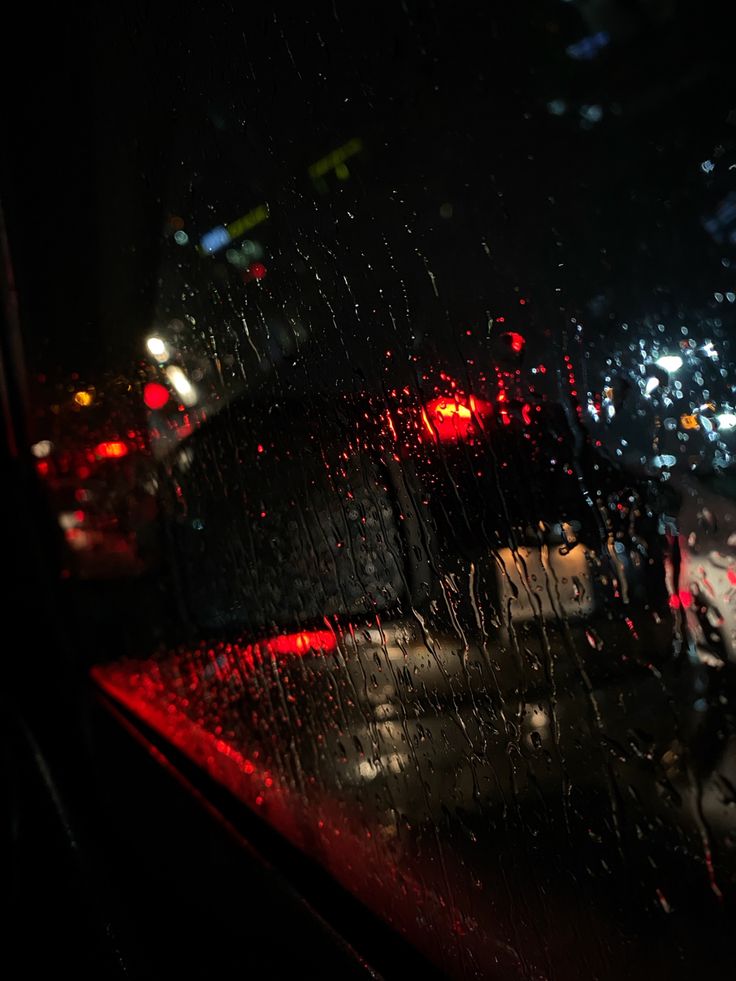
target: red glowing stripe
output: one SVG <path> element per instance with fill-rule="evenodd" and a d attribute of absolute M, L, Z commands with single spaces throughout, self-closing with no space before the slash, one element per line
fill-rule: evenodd
<path fill-rule="evenodd" d="M 242 798 L 252 803 L 253 795 L 250 785 L 244 785 L 244 778 L 254 777 L 264 784 L 271 775 L 262 769 L 257 773 L 256 764 L 232 745 L 196 723 L 174 702 L 167 699 L 163 684 L 157 684 L 146 670 L 151 670 L 153 666 L 137 665 L 142 670 L 140 674 L 131 674 L 116 666 L 97 666 L 91 670 L 92 677 L 100 687 L 188 755 L 212 776 Z"/>
<path fill-rule="evenodd" d="M 215 778 L 248 802 L 260 807 L 268 790 L 270 806 L 278 805 L 280 794 L 270 771 L 258 763 L 259 752 L 256 748 L 248 757 L 235 746 L 191 717 L 192 703 L 196 693 L 203 693 L 213 688 L 242 688 L 246 677 L 254 671 L 265 656 L 318 654 L 333 651 L 337 648 L 337 635 L 327 629 L 283 634 L 251 644 L 223 644 L 199 653 L 199 664 L 194 656 L 190 660 L 180 653 L 170 655 L 176 666 L 172 674 L 166 670 L 172 666 L 152 660 L 100 666 L 92 668 L 91 675 L 99 686 L 181 749 Z"/>

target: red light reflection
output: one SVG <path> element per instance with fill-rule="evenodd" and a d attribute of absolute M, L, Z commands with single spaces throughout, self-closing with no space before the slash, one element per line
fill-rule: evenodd
<path fill-rule="evenodd" d="M 508 332 L 503 335 L 506 340 L 507 340 L 512 351 L 517 354 L 522 352 L 525 346 L 525 340 L 523 336 L 516 332 Z"/>

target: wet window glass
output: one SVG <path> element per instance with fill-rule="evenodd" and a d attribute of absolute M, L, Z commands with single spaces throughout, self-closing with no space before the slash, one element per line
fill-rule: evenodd
<path fill-rule="evenodd" d="M 672 0 L 538 0 L 520 5 L 411 3 L 230 7 L 176 13 L 105 12 L 86 25 L 86 82 L 67 83 L 85 104 L 60 165 L 68 178 L 35 228 L 7 201 L 10 252 L 16 242 L 33 464 L 52 510 L 64 594 L 77 613 L 94 685 L 201 766 L 451 978 L 688 977 L 729 967 L 733 954 L 726 926 L 736 875 L 736 735 L 733 686 L 736 663 L 736 367 L 736 102 L 731 34 L 716 5 Z M 24 272 L 24 254 L 43 264 L 77 208 L 80 224 L 49 269 Z"/>

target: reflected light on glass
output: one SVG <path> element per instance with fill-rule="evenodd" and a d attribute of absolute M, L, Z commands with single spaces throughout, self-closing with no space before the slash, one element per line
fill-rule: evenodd
<path fill-rule="evenodd" d="M 517 332 L 506 332 L 503 336 L 513 352 L 517 354 L 521 353 L 525 346 L 525 340 L 523 336 Z"/>

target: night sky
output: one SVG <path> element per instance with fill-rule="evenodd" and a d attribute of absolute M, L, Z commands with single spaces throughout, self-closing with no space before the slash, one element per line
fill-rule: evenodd
<path fill-rule="evenodd" d="M 272 6 L 251 9 L 126 5 L 124 9 L 56 9 L 37 31 L 30 13 L 18 40 L 23 70 L 7 65 L 5 136 L 0 177 L 20 291 L 29 370 L 94 373 L 131 363 L 158 311 L 176 312 L 171 293 L 178 287 L 170 253 L 161 246 L 167 216 L 181 214 L 193 239 L 267 199 L 273 218 L 262 233 L 273 260 L 263 295 L 263 316 L 292 309 L 313 322 L 321 353 L 346 350 L 353 363 L 393 336 L 389 320 L 409 293 L 400 338 L 410 348 L 423 333 L 431 350 L 456 348 L 455 333 L 529 297 L 522 327 L 544 340 L 560 334 L 571 313 L 589 315 L 591 302 L 604 303 L 605 319 L 664 314 L 703 298 L 721 253 L 702 231 L 702 219 L 729 188 L 727 166 L 705 175 L 698 162 L 714 154 L 733 155 L 731 55 L 727 32 L 709 17 L 708 4 L 615 4 L 609 49 L 591 61 L 570 58 L 565 47 L 590 31 L 573 4 L 536 1 L 514 11 L 494 12 L 469 3 L 450 13 L 441 5 L 409 4 L 404 8 L 322 4 L 296 16 Z M 366 146 L 344 186 L 333 180 L 327 194 L 316 193 L 305 173 L 310 163 L 357 134 Z M 298 257 L 307 252 L 314 258 L 339 325 L 336 335 L 324 327 L 324 296 L 314 298 Z M 212 267 L 188 260 L 189 287 L 209 296 Z M 235 316 L 241 297 L 230 288 L 226 300 Z M 568 107 L 560 118 L 548 108 L 557 99 Z M 603 117 L 585 121 L 591 104 Z M 449 201 L 453 219 L 438 217 Z M 345 277 L 356 295 L 340 291 Z M 351 320 L 357 303 L 364 319 Z"/>

